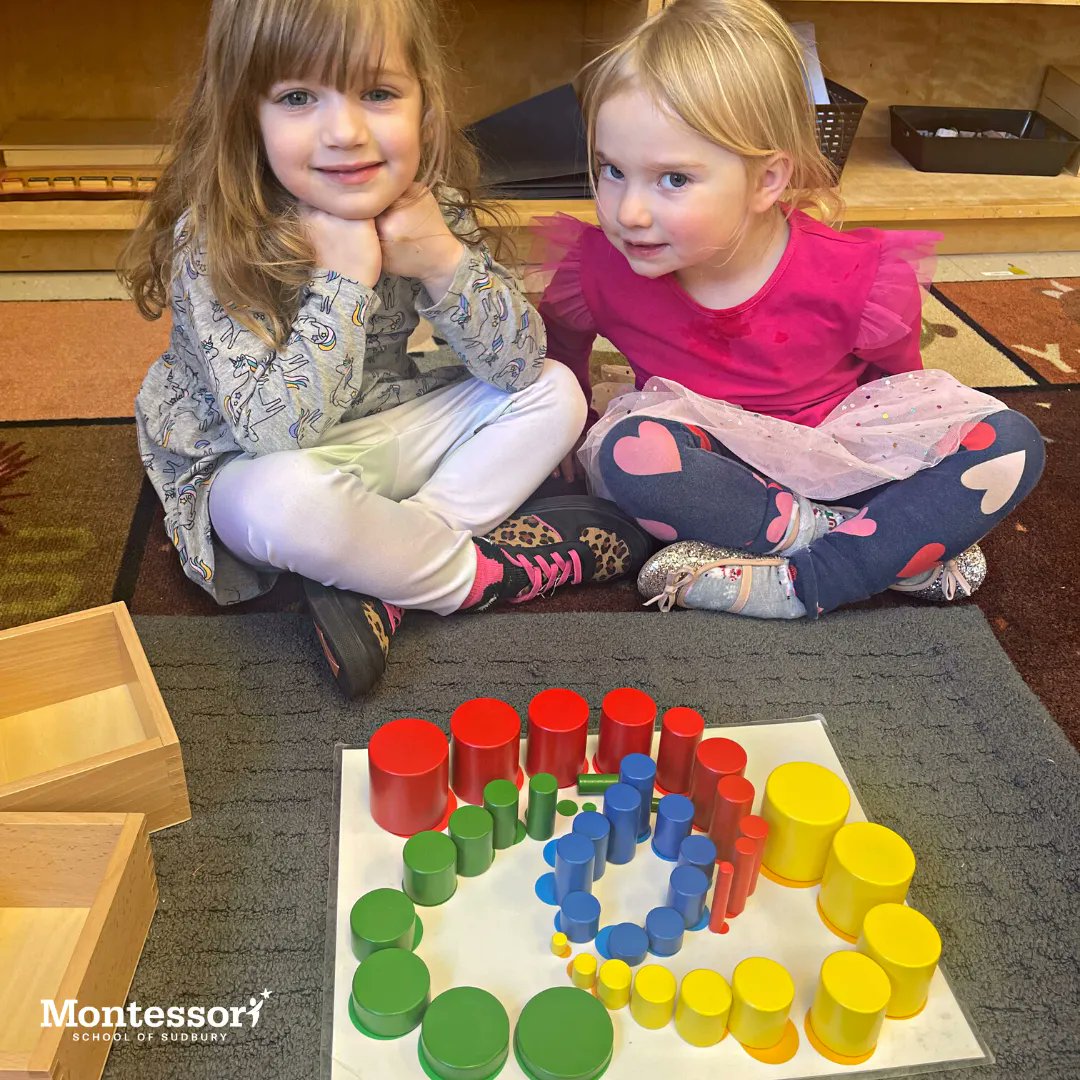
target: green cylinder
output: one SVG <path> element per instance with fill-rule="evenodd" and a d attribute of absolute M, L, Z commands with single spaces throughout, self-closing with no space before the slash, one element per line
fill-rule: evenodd
<path fill-rule="evenodd" d="M 492 815 L 481 806 L 463 806 L 453 812 L 449 819 L 449 834 L 457 849 L 457 875 L 467 877 L 479 876 L 489 869 L 494 857 L 493 834 L 494 825 Z"/>
<path fill-rule="evenodd" d="M 578 795 L 592 794 L 602 794 L 610 787 L 619 782 L 619 774 L 579 774 L 577 782 Z"/>
<path fill-rule="evenodd" d="M 547 840 L 553 835 L 558 791 L 557 781 L 554 775 L 547 773 L 538 773 L 530 777 L 526 823 L 527 836 L 536 840 Z"/>
<path fill-rule="evenodd" d="M 405 844 L 403 850 L 404 871 L 403 876 L 403 890 L 417 904 L 425 906 L 435 906 L 445 902 L 455 893 L 457 885 L 457 848 L 453 840 L 446 834 L 432 831 L 423 831 L 412 836 Z"/>
<path fill-rule="evenodd" d="M 651 799 L 650 808 L 652 813 L 658 813 L 661 797 L 656 796 Z"/>
<path fill-rule="evenodd" d="M 424 961 L 414 953 L 398 949 L 386 949 L 371 955 L 359 965 L 353 977 L 349 1012 L 355 1025 L 363 1032 L 382 1038 L 397 1038 L 416 1028 L 421 1021 L 430 1002 L 430 974 Z"/>
<path fill-rule="evenodd" d="M 483 789 L 484 808 L 491 814 L 493 821 L 493 846 L 495 850 L 501 850 L 512 846 L 516 837 L 519 793 L 515 783 L 505 779 L 497 779 L 489 782 Z"/>
<path fill-rule="evenodd" d="M 424 1017 L 418 1042 L 418 1057 L 426 1074 L 438 1080 L 485 1080 L 498 1074 L 509 1055 L 510 1041 L 509 1017 L 504 1006 L 489 992 L 476 987 L 460 986 L 446 990 L 432 1001 Z"/>
<path fill-rule="evenodd" d="M 376 951 L 392 948 L 409 950 L 413 949 L 416 924 L 416 915 L 413 901 L 399 889 L 382 888 L 367 892 L 355 902 L 350 913 L 350 923 L 352 951 L 358 961 L 362 961 Z"/>

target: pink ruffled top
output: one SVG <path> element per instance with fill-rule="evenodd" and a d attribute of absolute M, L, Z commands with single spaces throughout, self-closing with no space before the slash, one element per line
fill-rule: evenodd
<path fill-rule="evenodd" d="M 670 379 L 699 394 L 803 425 L 816 426 L 860 384 L 889 375 L 920 369 L 921 287 L 932 279 L 933 250 L 940 236 L 934 233 L 889 231 L 867 228 L 842 233 L 796 210 L 790 217 L 790 239 L 776 269 L 755 296 L 732 308 L 713 310 L 698 304 L 670 274 L 654 280 L 636 275 L 600 229 L 562 214 L 536 222 L 545 266 L 553 272 L 539 308 L 547 329 L 548 354 L 573 369 L 588 396 L 588 361 L 596 334 L 606 337 L 628 358 L 639 390 L 653 375 Z"/>

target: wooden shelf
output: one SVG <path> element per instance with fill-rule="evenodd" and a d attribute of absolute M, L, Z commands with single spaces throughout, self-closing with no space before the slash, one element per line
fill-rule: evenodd
<path fill-rule="evenodd" d="M 0 231 L 68 232 L 130 230 L 135 226 L 144 204 L 140 199 L 93 200 L 37 199 L 21 201 L 0 201 Z"/>

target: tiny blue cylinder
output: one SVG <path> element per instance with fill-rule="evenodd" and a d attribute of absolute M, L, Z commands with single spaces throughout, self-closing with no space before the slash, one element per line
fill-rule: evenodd
<path fill-rule="evenodd" d="M 673 861 L 680 856 L 680 846 L 691 833 L 695 809 L 692 801 L 685 796 L 678 794 L 668 794 L 660 800 L 657 813 L 653 843 L 653 849 L 659 857 Z"/>
<path fill-rule="evenodd" d="M 643 840 L 648 836 L 650 829 L 651 804 L 656 774 L 656 762 L 646 754 L 633 753 L 625 756 L 620 763 L 620 783 L 628 784 L 638 790 L 641 796 L 641 803 L 637 833 L 638 840 Z"/>
<path fill-rule="evenodd" d="M 603 875 L 606 866 L 611 826 L 604 814 L 594 811 L 585 811 L 576 815 L 573 822 L 572 831 L 589 839 L 594 844 L 594 858 L 593 881 L 599 880 Z"/>
<path fill-rule="evenodd" d="M 620 959 L 632 966 L 639 964 L 644 960 L 648 952 L 649 938 L 645 930 L 633 923 L 622 923 L 613 927 L 608 938 L 607 949 L 613 959 Z"/>
<path fill-rule="evenodd" d="M 677 954 L 682 946 L 686 927 L 682 914 L 673 908 L 659 907 L 650 911 L 646 919 L 646 931 L 648 936 L 650 952 L 658 956 L 669 956 Z"/>
<path fill-rule="evenodd" d="M 640 820 L 641 794 L 637 789 L 627 784 L 617 783 L 608 788 L 604 794 L 603 812 L 610 824 L 610 834 L 607 861 L 613 864 L 628 864 L 634 857 Z"/>
<path fill-rule="evenodd" d="M 555 860 L 555 902 L 561 905 L 567 894 L 577 891 L 589 893 L 591 889 L 593 879 L 594 849 L 592 842 L 582 835 L 571 832 L 560 837 L 556 845 Z"/>
<path fill-rule="evenodd" d="M 567 894 L 560 907 L 560 926 L 570 942 L 579 943 L 589 942 L 594 939 L 599 929 L 601 906 L 598 900 L 587 892 L 574 891 Z"/>
<path fill-rule="evenodd" d="M 683 917 L 686 929 L 695 926 L 701 919 L 704 912 L 709 884 L 704 872 L 695 866 L 676 866 L 671 872 L 666 906 L 676 909 Z"/>
<path fill-rule="evenodd" d="M 682 841 L 678 853 L 678 864 L 694 866 L 703 871 L 710 885 L 712 881 L 718 853 L 714 842 L 706 835 L 691 835 Z"/>

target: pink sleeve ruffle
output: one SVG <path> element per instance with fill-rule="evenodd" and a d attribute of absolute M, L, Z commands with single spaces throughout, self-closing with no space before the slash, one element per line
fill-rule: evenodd
<path fill-rule="evenodd" d="M 585 300 L 583 284 L 583 254 L 584 238 L 593 227 L 569 215 L 561 213 L 535 219 L 531 228 L 532 238 L 527 270 L 529 292 L 542 292 L 543 311 L 569 329 L 585 332 L 595 332 L 594 320 Z"/>
<path fill-rule="evenodd" d="M 936 261 L 935 249 L 942 236 L 937 233 L 909 231 L 879 231 L 880 249 L 878 266 L 869 290 L 853 348 L 860 353 L 887 348 L 901 342 L 921 326 L 923 291 L 932 282 Z"/>

